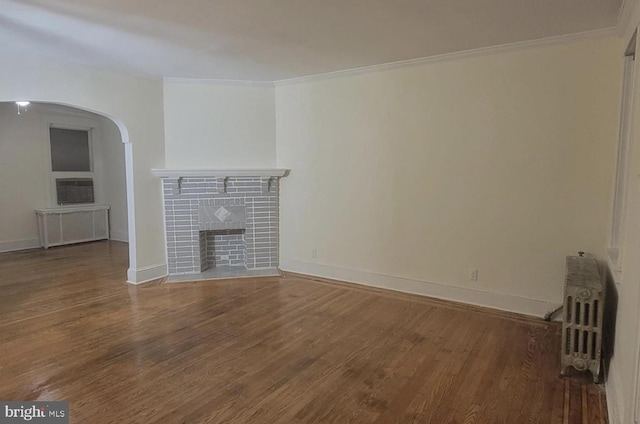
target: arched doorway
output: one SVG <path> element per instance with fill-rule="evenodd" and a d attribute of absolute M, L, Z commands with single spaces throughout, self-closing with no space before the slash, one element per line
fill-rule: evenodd
<path fill-rule="evenodd" d="M 0 186 L 4 207 L 0 207 L 0 251 L 12 251 L 33 248 L 41 245 L 41 235 L 34 217 L 34 210 L 85 204 L 107 205 L 109 209 L 109 239 L 129 243 L 129 262 L 135 265 L 135 234 L 133 228 L 133 212 L 131 152 L 128 131 L 120 120 L 103 114 L 70 105 L 48 102 L 32 102 L 25 108 L 20 108 L 13 102 L 0 102 L 0 175 L 5 183 Z M 91 192 L 91 198 L 61 199 L 60 193 L 78 189 L 61 187 L 64 182 L 72 184 L 78 181 L 90 182 L 90 189 L 83 189 L 85 193 Z M 69 136 L 81 137 L 71 144 L 55 140 Z M 69 169 L 64 167 L 69 161 L 74 161 Z"/>

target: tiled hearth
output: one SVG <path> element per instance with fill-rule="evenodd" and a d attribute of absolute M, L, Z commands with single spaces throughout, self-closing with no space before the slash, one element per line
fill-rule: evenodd
<path fill-rule="evenodd" d="M 208 171 L 195 171 L 153 170 L 156 175 L 163 177 L 164 204 L 169 281 L 189 281 L 201 279 L 270 275 L 278 275 L 278 201 L 279 179 L 285 172 L 281 170 Z"/>

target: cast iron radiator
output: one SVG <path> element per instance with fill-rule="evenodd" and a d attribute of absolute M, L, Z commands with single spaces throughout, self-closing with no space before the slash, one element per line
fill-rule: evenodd
<path fill-rule="evenodd" d="M 583 371 L 588 370 L 592 373 L 594 382 L 598 382 L 600 372 L 604 301 L 605 293 L 603 276 L 600 272 L 597 260 L 590 256 L 585 257 L 583 252 L 579 252 L 580 256 L 566 256 L 566 274 L 564 290 L 564 309 L 562 339 L 561 366 L 561 374 L 565 375 L 568 367 L 573 366 L 576 370 Z"/>

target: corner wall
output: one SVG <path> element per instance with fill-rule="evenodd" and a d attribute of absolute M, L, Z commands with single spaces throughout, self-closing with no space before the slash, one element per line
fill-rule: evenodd
<path fill-rule="evenodd" d="M 293 170 L 281 183 L 281 265 L 283 269 L 479 304 L 540 316 L 562 301 L 565 255 L 584 250 L 603 256 L 606 240 L 617 131 L 621 69 L 618 38 L 591 40 L 406 67 L 279 85 L 276 90 L 277 166 Z M 470 282 L 470 270 L 479 269 L 479 282 Z"/>

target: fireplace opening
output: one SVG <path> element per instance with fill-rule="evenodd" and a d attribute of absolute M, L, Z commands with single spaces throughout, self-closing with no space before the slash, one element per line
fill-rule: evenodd
<path fill-rule="evenodd" d="M 200 231 L 200 256 L 201 272 L 211 268 L 222 267 L 233 267 L 237 266 L 246 268 L 246 253 L 245 230 L 241 229 L 235 229 L 233 230 L 218 230 Z"/>

